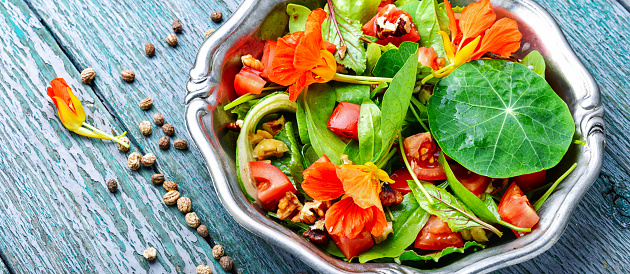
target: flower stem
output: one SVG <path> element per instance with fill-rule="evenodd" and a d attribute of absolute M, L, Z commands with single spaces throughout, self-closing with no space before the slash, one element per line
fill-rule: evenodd
<path fill-rule="evenodd" d="M 355 76 L 337 73 L 336 73 L 333 79 L 332 80 L 349 83 L 362 84 L 379 84 L 382 82 L 392 82 L 393 78 L 378 77 L 362 76 Z"/>
<path fill-rule="evenodd" d="M 427 199 L 427 200 L 431 205 L 435 203 L 434 202 L 431 197 L 417 177 L 411 167 L 403 149 L 401 149 L 402 157 L 406 167 L 414 181 L 420 188 L 423 193 Z M 398 136 L 399 140 L 399 146 L 403 147 L 403 141 L 400 131 Z"/>
<path fill-rule="evenodd" d="M 397 150 L 397 148 L 393 148 L 385 157 L 378 162 L 377 161 L 377 166 L 380 170 L 381 169 L 386 165 L 389 160 L 390 159 L 396 154 Z"/>
<path fill-rule="evenodd" d="M 555 189 L 559 183 L 565 179 L 577 166 L 577 163 L 574 163 L 564 174 L 557 179 L 554 183 L 545 193 L 534 205 L 535 210 L 538 211 L 542 205 L 547 199 Z"/>
<path fill-rule="evenodd" d="M 233 101 L 225 105 L 224 108 L 225 111 L 229 110 L 241 104 L 253 99 L 257 97 L 257 95 L 251 94 L 246 94 L 239 97 Z"/>
<path fill-rule="evenodd" d="M 93 131 L 98 134 L 106 138 L 103 139 L 105 139 L 112 140 L 127 148 L 131 147 L 129 146 L 131 145 L 127 144 L 118 138 L 123 136 L 127 133 L 126 132 L 120 135 L 119 137 L 113 136 L 102 131 L 97 128 L 90 125 L 84 122 L 83 123 L 82 125 Z"/>

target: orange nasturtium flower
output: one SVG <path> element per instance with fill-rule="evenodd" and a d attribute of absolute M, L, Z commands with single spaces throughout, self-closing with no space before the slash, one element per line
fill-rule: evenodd
<path fill-rule="evenodd" d="M 333 235 L 355 238 L 364 231 L 370 231 L 372 235 L 377 236 L 383 233 L 384 228 L 388 225 L 379 196 L 381 189 L 381 181 L 393 183 L 386 172 L 377 168 L 375 164 L 369 162 L 364 165 L 351 165 L 347 164 L 339 166 L 329 162 L 318 161 L 304 171 L 304 180 L 301 186 L 307 194 L 315 200 L 328 201 L 336 199 L 343 195 L 342 199 L 331 206 L 325 214 L 325 226 L 329 233 Z"/>
<path fill-rule="evenodd" d="M 446 11 L 449 18 L 449 25 L 450 37 L 445 32 L 441 32 L 443 39 L 447 56 L 451 64 L 434 74 L 438 77 L 443 77 L 449 74 L 457 67 L 468 61 L 481 58 L 484 54 L 489 52 L 508 57 L 520 48 L 520 43 L 522 36 L 518 29 L 517 22 L 508 18 L 503 18 L 496 21 L 496 15 L 493 10 L 490 0 L 481 0 L 471 4 L 464 8 L 458 20 L 456 17 L 448 0 L 444 1 Z"/>
<path fill-rule="evenodd" d="M 324 41 L 322 37 L 322 32 L 321 25 L 327 16 L 325 11 L 321 9 L 316 9 L 309 14 L 305 27 L 305 31 L 298 31 L 278 39 L 276 51 L 272 61 L 272 67 L 269 75 L 269 79 L 278 84 L 289 87 L 290 100 L 295 101 L 303 89 L 309 85 L 315 83 L 323 83 L 332 80 L 336 72 L 336 62 L 334 56 L 330 52 L 326 50 Z"/>
<path fill-rule="evenodd" d="M 55 78 L 50 83 L 51 86 L 47 88 L 47 95 L 51 98 L 57 109 L 58 114 L 63 125 L 69 130 L 81 135 L 94 138 L 113 140 L 128 148 L 130 146 L 119 139 L 127 133 L 125 132 L 118 136 L 112 136 L 95 128 L 85 122 L 85 114 L 83 106 L 76 96 L 75 96 L 63 78 Z"/>

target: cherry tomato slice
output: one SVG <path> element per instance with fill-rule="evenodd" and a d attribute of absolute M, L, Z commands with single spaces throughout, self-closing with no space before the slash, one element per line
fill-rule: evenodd
<path fill-rule="evenodd" d="M 351 239 L 345 236 L 341 236 L 331 235 L 331 237 L 340 250 L 348 260 L 363 253 L 370 249 L 374 244 L 370 231 L 364 231 L 355 238 Z"/>
<path fill-rule="evenodd" d="M 464 167 L 459 164 L 451 164 L 450 166 L 455 176 L 458 180 L 465 187 L 475 195 L 480 195 L 486 190 L 492 179 L 488 177 L 474 173 L 468 170 Z"/>
<path fill-rule="evenodd" d="M 280 199 L 284 196 L 286 192 L 291 192 L 295 194 L 296 190 L 286 175 L 278 168 L 270 164 L 262 162 L 250 162 L 249 165 L 252 177 L 256 178 L 257 184 L 257 195 L 262 204 L 268 209 L 271 210 L 275 209 Z"/>
<path fill-rule="evenodd" d="M 266 82 L 264 79 L 259 76 L 261 72 L 251 68 L 251 67 L 244 66 L 241 70 L 235 77 L 234 82 L 234 86 L 236 94 L 240 96 L 247 94 L 260 94 L 262 91 Z"/>
<path fill-rule="evenodd" d="M 342 137 L 353 138 L 358 140 L 358 125 L 360 113 L 360 105 L 358 105 L 346 102 L 341 102 L 335 109 L 332 114 L 328 122 L 327 126 L 331 131 L 337 135 Z"/>
<path fill-rule="evenodd" d="M 405 11 L 398 9 L 394 4 L 389 4 L 380 9 L 380 11 L 361 28 L 364 34 L 378 38 L 377 44 L 386 45 L 389 43 L 399 46 L 402 42 L 407 41 L 414 42 L 418 41 L 420 37 L 416 27 L 412 21 L 412 16 Z M 395 26 L 396 30 L 385 32 L 384 31 L 378 32 L 380 25 L 384 24 L 386 25 Z M 408 28 L 402 27 L 398 27 L 401 24 L 407 24 Z"/>
<path fill-rule="evenodd" d="M 516 183 L 512 183 L 508 189 L 504 194 L 498 206 L 498 214 L 507 222 L 518 227 L 531 228 L 539 222 L 539 217 L 527 198 L 520 189 Z"/>
<path fill-rule="evenodd" d="M 431 134 L 427 132 L 425 133 L 420 133 L 406 138 L 403 143 L 405 153 L 416 176 L 421 180 L 429 180 L 429 181 L 446 179 L 446 174 L 442 165 L 437 161 L 441 150 L 432 139 Z"/>
<path fill-rule="evenodd" d="M 515 182 L 523 192 L 527 192 L 537 188 L 541 186 L 545 183 L 546 175 L 546 170 L 544 170 L 537 172 L 518 176 L 515 178 Z"/>
<path fill-rule="evenodd" d="M 441 250 L 447 247 L 459 247 L 463 246 L 463 240 L 458 232 L 452 232 L 448 225 L 436 216 L 432 215 L 422 229 L 415 240 L 414 247 L 419 249 L 432 250 Z"/>
<path fill-rule="evenodd" d="M 408 193 L 412 192 L 408 184 L 408 180 L 413 180 L 413 179 L 410 174 L 406 168 L 401 168 L 390 175 L 390 179 L 391 179 L 395 181 L 395 183 L 391 184 L 390 183 L 390 187 L 401 192 L 404 195 Z"/>
<path fill-rule="evenodd" d="M 261 61 L 264 67 L 264 68 L 260 76 L 265 77 L 263 78 L 268 78 L 268 74 L 271 70 L 273 57 L 274 57 L 276 49 L 277 41 L 274 41 L 270 40 L 266 42 L 263 52 L 263 56 Z"/>

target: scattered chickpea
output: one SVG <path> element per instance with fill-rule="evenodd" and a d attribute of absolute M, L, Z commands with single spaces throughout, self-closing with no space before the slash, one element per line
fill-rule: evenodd
<path fill-rule="evenodd" d="M 118 144 L 118 149 L 123 152 L 127 152 L 129 149 L 129 147 L 126 147 L 120 144 Z M 128 145 L 130 144 L 130 140 L 126 137 L 122 136 L 124 137 L 119 138 L 122 142 L 127 144 Z"/>
<path fill-rule="evenodd" d="M 107 183 L 107 187 L 110 192 L 113 193 L 117 192 L 118 188 L 118 184 L 116 180 L 112 178 L 113 179 L 109 179 Z"/>
<path fill-rule="evenodd" d="M 121 77 L 124 81 L 129 82 L 129 83 L 134 81 L 135 79 L 135 73 L 133 71 L 129 70 L 122 70 L 121 75 Z"/>
<path fill-rule="evenodd" d="M 213 273 L 211 267 L 210 267 L 206 265 L 198 265 L 196 269 L 196 274 L 211 274 Z"/>
<path fill-rule="evenodd" d="M 163 126 L 164 124 L 164 118 L 162 114 L 160 113 L 155 113 L 153 116 L 154 121 L 157 126 Z"/>
<path fill-rule="evenodd" d="M 182 139 L 176 139 L 174 142 L 174 147 L 177 149 L 181 150 L 185 150 L 189 147 L 188 146 L 187 142 Z"/>
<path fill-rule="evenodd" d="M 215 32 L 215 29 L 210 29 L 206 31 L 205 34 L 205 38 L 207 39 L 211 34 Z"/>
<path fill-rule="evenodd" d="M 149 121 L 143 121 L 139 123 L 139 128 L 142 134 L 146 136 L 150 135 L 152 132 L 152 127 Z"/>
<path fill-rule="evenodd" d="M 200 224 L 200 220 L 195 212 L 190 212 L 185 215 L 186 224 L 187 223 L 190 227 L 194 228 L 197 228 Z"/>
<path fill-rule="evenodd" d="M 152 99 L 148 98 L 145 98 L 139 102 L 139 105 L 142 110 L 149 110 L 153 106 L 153 102 Z"/>
<path fill-rule="evenodd" d="M 141 160 L 142 165 L 146 166 L 144 167 L 149 167 L 153 165 L 154 164 L 156 160 L 156 156 L 152 153 L 148 153 L 142 157 Z"/>
<path fill-rule="evenodd" d="M 220 11 L 216 11 L 211 14 L 211 20 L 216 23 L 218 23 L 222 21 L 222 13 Z"/>
<path fill-rule="evenodd" d="M 231 258 L 228 256 L 225 256 L 221 257 L 219 262 L 220 262 L 221 267 L 225 270 L 228 271 L 232 270 L 233 266 L 233 262 Z"/>
<path fill-rule="evenodd" d="M 175 205 L 177 201 L 180 197 L 180 193 L 178 191 L 174 190 L 172 191 L 168 191 L 163 197 L 163 201 L 168 205 Z"/>
<path fill-rule="evenodd" d="M 157 255 L 157 250 L 153 247 L 148 247 L 143 253 L 143 255 L 147 260 L 152 261 L 156 259 Z"/>
<path fill-rule="evenodd" d="M 205 225 L 200 225 L 197 229 L 198 234 L 202 237 L 204 238 L 209 236 L 209 232 L 207 226 Z"/>
<path fill-rule="evenodd" d="M 190 212 L 192 209 L 191 199 L 187 197 L 181 197 L 177 200 L 177 204 L 179 211 L 185 214 Z"/>
<path fill-rule="evenodd" d="M 137 170 L 140 168 L 141 164 L 141 160 L 142 156 L 137 152 L 132 152 L 128 157 L 128 167 L 132 170 Z"/>
<path fill-rule="evenodd" d="M 93 68 L 86 68 L 88 69 L 84 69 L 81 73 L 81 78 L 82 82 L 88 84 L 92 82 L 94 80 L 95 76 L 95 72 Z"/>
<path fill-rule="evenodd" d="M 177 190 L 177 184 L 171 181 L 164 181 L 163 183 L 163 187 L 167 192 L 170 191 Z"/>
<path fill-rule="evenodd" d="M 165 150 L 169 149 L 170 145 L 170 138 L 167 136 L 162 136 L 158 142 L 158 145 L 160 149 Z"/>
<path fill-rule="evenodd" d="M 163 174 L 156 174 L 152 175 L 151 179 L 153 183 L 154 184 L 158 185 L 163 183 L 165 180 L 165 178 Z"/>
<path fill-rule="evenodd" d="M 173 25 L 172 23 L 172 28 L 175 33 L 181 33 L 183 29 L 182 30 L 182 25 L 180 20 L 174 20 Z"/>
<path fill-rule="evenodd" d="M 167 36 L 166 40 L 169 45 L 173 47 L 177 46 L 178 42 L 177 38 L 175 34 L 176 33 L 171 33 Z"/>
<path fill-rule="evenodd" d="M 224 248 L 220 245 L 215 245 L 212 249 L 212 254 L 214 258 L 218 260 L 219 259 L 225 255 L 225 253 Z"/>
<path fill-rule="evenodd" d="M 145 52 L 148 57 L 153 57 L 155 53 L 155 46 L 153 44 L 149 43 L 148 42 L 145 46 Z"/>

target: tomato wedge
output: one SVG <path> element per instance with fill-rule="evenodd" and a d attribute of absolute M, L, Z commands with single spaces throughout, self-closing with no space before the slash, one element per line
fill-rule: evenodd
<path fill-rule="evenodd" d="M 241 70 L 235 77 L 234 82 L 234 86 L 236 94 L 240 96 L 247 94 L 260 94 L 265 86 L 266 82 L 264 79 L 259 76 L 261 72 L 245 65 Z"/>
<path fill-rule="evenodd" d="M 374 244 L 371 233 L 368 231 L 364 231 L 355 238 L 351 239 L 347 237 L 343 236 L 337 236 L 331 234 L 331 237 L 342 253 L 348 260 L 363 253 L 370 249 Z"/>
<path fill-rule="evenodd" d="M 474 173 L 468 170 L 464 167 L 459 164 L 451 164 L 450 166 L 455 176 L 458 180 L 465 187 L 474 194 L 477 195 L 484 193 L 490 183 L 491 183 L 492 179 L 488 177 Z"/>
<path fill-rule="evenodd" d="M 257 183 L 257 195 L 262 204 L 268 209 L 271 210 L 275 209 L 280 199 L 284 196 L 286 192 L 296 193 L 296 189 L 286 175 L 276 167 L 270 164 L 262 162 L 250 162 L 249 165 L 252 177 L 256 179 Z"/>
<path fill-rule="evenodd" d="M 331 53 L 334 54 L 336 50 L 337 46 L 334 44 L 327 41 L 324 41 L 325 49 Z"/>
<path fill-rule="evenodd" d="M 439 66 L 437 58 L 437 54 L 433 47 L 428 48 L 424 47 L 420 47 L 419 49 L 419 53 L 418 60 L 422 65 L 422 66 L 426 66 L 430 67 L 434 70 L 438 70 Z"/>
<path fill-rule="evenodd" d="M 416 27 L 413 23 L 411 15 L 405 11 L 399 9 L 392 3 L 381 8 L 379 12 L 362 27 L 362 30 L 364 34 L 378 38 L 377 43 L 383 45 L 391 43 L 398 47 L 404 41 L 416 42 L 421 39 Z"/>
<path fill-rule="evenodd" d="M 527 198 L 520 189 L 516 183 L 512 183 L 508 189 L 504 194 L 498 206 L 498 213 L 505 221 L 513 225 L 524 228 L 531 228 L 539 222 L 539 217 Z"/>
<path fill-rule="evenodd" d="M 541 186 L 545 183 L 546 175 L 546 170 L 544 170 L 537 172 L 518 176 L 515 178 L 515 182 L 523 192 L 527 192 L 535 189 Z"/>
<path fill-rule="evenodd" d="M 442 165 L 437 161 L 441 150 L 434 142 L 429 132 L 425 133 L 420 133 L 406 138 L 403 143 L 405 153 L 413 171 L 419 180 L 427 180 L 431 181 L 436 180 L 442 180 L 446 179 L 446 174 Z"/>
<path fill-rule="evenodd" d="M 360 106 L 352 103 L 345 102 L 341 102 L 335 109 L 332 114 L 328 122 L 327 126 L 332 132 L 341 137 L 352 138 L 358 140 L 358 125 L 360 113 Z"/>
<path fill-rule="evenodd" d="M 419 249 L 430 250 L 441 250 L 447 247 L 459 247 L 463 246 L 463 240 L 459 233 L 454 232 L 449 228 L 447 223 L 444 222 L 435 215 L 431 215 L 429 219 L 420 232 L 415 240 L 414 247 Z"/>
<path fill-rule="evenodd" d="M 266 42 L 263 52 L 263 56 L 261 61 L 264 67 L 263 72 L 259 75 L 265 78 L 268 78 L 268 73 L 271 71 L 273 58 L 275 54 L 276 49 L 277 41 L 274 41 L 270 40 Z"/>
<path fill-rule="evenodd" d="M 406 168 L 401 168 L 390 175 L 390 179 L 394 180 L 396 182 L 390 185 L 391 188 L 399 191 L 404 195 L 408 193 L 412 192 L 408 184 L 408 180 L 413 180 L 413 179 L 410 174 Z"/>

